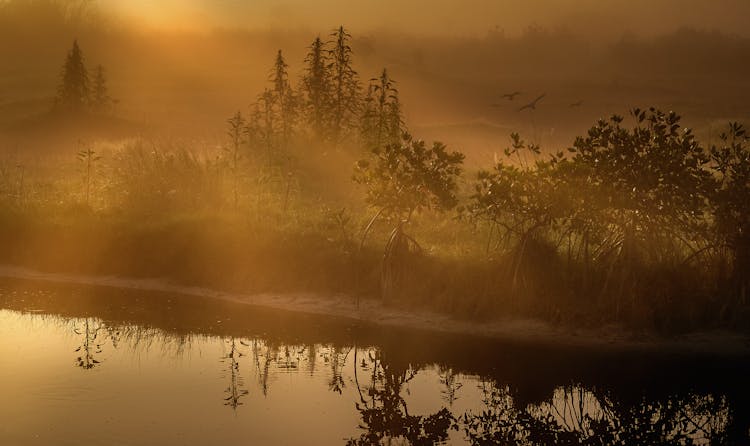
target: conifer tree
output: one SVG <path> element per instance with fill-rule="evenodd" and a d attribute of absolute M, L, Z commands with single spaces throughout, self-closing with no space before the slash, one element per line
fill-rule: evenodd
<path fill-rule="evenodd" d="M 356 125 L 355 120 L 358 115 L 360 86 L 357 72 L 353 69 L 352 50 L 350 43 L 351 35 L 341 26 L 331 34 L 332 40 L 329 52 L 332 82 L 331 89 L 332 121 L 332 135 L 335 141 L 341 140 L 342 134 Z"/>
<path fill-rule="evenodd" d="M 58 95 L 56 99 L 56 105 L 64 108 L 68 110 L 73 110 L 77 111 L 82 109 L 88 104 L 89 98 L 89 79 L 85 64 L 84 57 L 76 39 L 72 48 L 68 53 L 62 71 L 62 82 L 58 89 Z"/>
<path fill-rule="evenodd" d="M 326 131 L 327 121 L 330 114 L 330 77 L 327 54 L 324 49 L 324 44 L 319 36 L 313 42 L 309 48 L 309 52 L 305 59 L 307 65 L 302 79 L 301 90 L 304 95 L 306 117 L 312 128 L 313 133 L 318 138 L 323 140 L 326 136 Z"/>
<path fill-rule="evenodd" d="M 273 85 L 273 93 L 275 97 L 275 103 L 278 108 L 278 117 L 280 121 L 282 140 L 285 146 L 291 134 L 295 112 L 295 97 L 288 78 L 288 65 L 283 58 L 282 51 L 278 50 L 271 78 Z"/>
<path fill-rule="evenodd" d="M 93 85 L 91 93 L 91 104 L 94 109 L 99 112 L 107 112 L 113 103 L 112 99 L 109 95 L 105 71 L 102 65 L 97 65 L 94 77 Z"/>
<path fill-rule="evenodd" d="M 262 94 L 258 97 L 252 119 L 252 123 L 251 127 L 257 132 L 257 139 L 266 150 L 269 165 L 273 160 L 273 155 L 275 144 L 278 121 L 276 110 L 276 96 L 272 90 L 266 88 Z"/>
<path fill-rule="evenodd" d="M 385 68 L 380 77 L 371 79 L 364 102 L 361 120 L 361 136 L 365 147 L 371 150 L 376 149 L 388 144 L 394 144 L 399 142 L 403 128 L 403 122 L 400 103 L 398 97 L 398 90 L 394 87 L 395 82 L 388 74 Z"/>

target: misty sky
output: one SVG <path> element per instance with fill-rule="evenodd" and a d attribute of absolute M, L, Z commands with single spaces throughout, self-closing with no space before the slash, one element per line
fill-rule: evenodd
<path fill-rule="evenodd" d="M 746 35 L 746 20 L 750 15 L 750 1 L 744 0 L 457 0 L 362 0 L 353 1 L 315 0 L 98 0 L 104 8 L 116 11 L 118 15 L 130 17 L 148 25 L 160 27 L 195 28 L 220 26 L 262 28 L 293 28 L 328 29 L 340 23 L 358 31 L 385 29 L 425 34 L 481 35 L 497 27 L 512 35 L 532 24 L 548 27 L 563 26 L 577 33 L 615 36 L 627 31 L 648 35 L 668 32 L 683 26 L 724 30 L 726 32 Z"/>

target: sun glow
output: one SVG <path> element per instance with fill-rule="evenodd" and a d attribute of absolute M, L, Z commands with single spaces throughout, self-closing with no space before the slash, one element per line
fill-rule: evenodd
<path fill-rule="evenodd" d="M 100 3 L 105 9 L 114 12 L 117 17 L 124 17 L 149 27 L 154 27 L 176 29 L 195 28 L 213 20 L 206 16 L 206 11 L 201 11 L 192 2 L 173 0 L 130 0 L 126 2 L 117 0 L 105 0 Z"/>
<path fill-rule="evenodd" d="M 680 0 L 664 0 L 655 4 L 641 0 L 613 0 L 606 2 L 595 0 L 578 0 L 574 9 L 565 0 L 547 0 L 536 2 L 517 0 L 415 0 L 407 2 L 392 0 L 345 2 L 330 0 L 305 1 L 300 0 L 99 0 L 96 4 L 120 17 L 126 17 L 147 26 L 174 29 L 203 29 L 215 27 L 277 29 L 309 28 L 313 30 L 328 29 L 343 23 L 361 32 L 385 29 L 432 35 L 484 35 L 489 30 L 498 29 L 509 35 L 521 33 L 530 25 L 552 28 L 586 29 L 588 33 L 617 37 L 624 31 L 653 35 L 682 26 L 718 28 L 745 35 L 744 18 L 750 10 L 750 4 L 743 0 L 725 0 L 725 6 L 730 4 L 740 12 L 729 17 L 711 2 L 697 2 L 693 8 L 678 8 Z M 638 4 L 648 5 L 652 13 L 644 15 Z"/>

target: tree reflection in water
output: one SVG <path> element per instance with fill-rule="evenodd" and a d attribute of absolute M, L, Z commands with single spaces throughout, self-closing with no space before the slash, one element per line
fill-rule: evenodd
<path fill-rule="evenodd" d="M 249 344 L 243 340 L 235 338 L 231 338 L 225 342 L 229 348 L 226 354 L 222 357 L 221 361 L 227 363 L 227 370 L 229 378 L 229 384 L 225 391 L 224 405 L 229 406 L 234 410 L 243 404 L 240 399 L 249 394 L 248 390 L 244 388 L 244 379 L 240 376 L 239 359 L 245 355 L 240 350 L 240 346 L 248 346 Z"/>
<path fill-rule="evenodd" d="M 276 347 L 273 345 L 259 339 L 253 339 L 252 346 L 253 359 L 255 362 L 255 369 L 258 382 L 263 396 L 268 396 L 268 383 L 269 373 L 271 369 L 271 364 L 276 353 Z"/>
<path fill-rule="evenodd" d="M 360 401 L 354 404 L 360 414 L 362 422 L 360 428 L 364 430 L 360 437 L 348 440 L 347 445 L 378 445 L 386 441 L 391 444 L 430 445 L 446 440 L 454 419 L 449 410 L 444 408 L 429 416 L 410 415 L 406 402 L 402 396 L 403 389 L 417 374 L 417 370 L 411 367 L 401 368 L 385 361 L 382 354 L 376 351 L 367 351 L 367 362 L 363 357 L 362 362 L 354 361 L 355 371 L 357 367 L 366 372 L 369 372 L 370 384 L 364 388 L 365 394 L 357 379 Z"/>
<path fill-rule="evenodd" d="M 101 359 L 96 359 L 96 355 L 102 354 L 102 347 L 109 334 L 102 322 L 96 319 L 87 317 L 81 322 L 74 323 L 73 332 L 81 337 L 80 345 L 74 350 L 78 355 L 76 358 L 76 366 L 86 370 L 94 368 L 101 363 Z"/>
<path fill-rule="evenodd" d="M 325 362 L 330 364 L 331 370 L 331 374 L 328 385 L 330 390 L 339 394 L 341 394 L 345 386 L 344 376 L 343 374 L 348 356 L 352 350 L 352 346 L 346 349 L 342 348 L 331 347 L 323 356 Z"/>
<path fill-rule="evenodd" d="M 440 381 L 444 388 L 441 392 L 444 401 L 451 407 L 458 398 L 458 391 L 462 388 L 463 384 L 459 379 L 459 375 L 451 368 L 443 368 L 440 372 Z"/>
<path fill-rule="evenodd" d="M 726 432 L 729 419 L 729 408 L 725 398 L 717 398 L 712 395 L 680 397 L 672 397 L 663 401 L 649 402 L 644 401 L 631 407 L 618 403 L 594 390 L 587 390 L 581 386 L 558 387 L 549 401 L 523 408 L 515 407 L 509 388 L 489 384 L 489 389 L 485 394 L 485 409 L 479 413 L 467 413 L 460 418 L 459 422 L 472 445 L 493 445 L 502 444 L 525 445 L 578 445 L 582 444 L 631 445 L 657 444 L 662 445 L 690 445 L 727 444 Z"/>
<path fill-rule="evenodd" d="M 226 365 L 224 377 L 229 379 L 222 398 L 225 404 L 236 411 L 248 394 L 241 372 L 246 366 L 256 370 L 259 394 L 267 395 L 277 373 L 310 374 L 325 370 L 328 390 L 344 397 L 354 395 L 354 408 L 359 416 L 360 435 L 347 440 L 348 445 L 400 444 L 429 445 L 446 442 L 451 430 L 473 445 L 561 445 L 584 444 L 629 445 L 652 444 L 677 445 L 740 444 L 749 440 L 741 394 L 679 391 L 658 396 L 645 392 L 640 399 L 593 386 L 571 385 L 555 387 L 545 401 L 528 401 L 511 385 L 500 385 L 495 377 L 479 380 L 482 393 L 482 407 L 463 413 L 452 410 L 467 383 L 474 381 L 447 365 L 414 364 L 402 357 L 397 360 L 380 348 L 318 344 L 292 345 L 279 341 L 231 336 L 220 340 L 226 350 L 220 361 Z M 170 333 L 161 329 L 124 323 L 108 323 L 93 317 L 66 319 L 34 314 L 33 318 L 55 323 L 78 336 L 75 365 L 87 371 L 105 365 L 106 348 L 127 349 L 137 352 L 157 347 L 165 354 L 181 355 L 190 346 L 193 334 L 185 333 Z M 428 392 L 439 393 L 445 406 L 436 412 L 424 415 L 411 414 L 404 396 L 409 393 L 409 383 L 421 372 L 435 377 L 435 384 Z M 350 382 L 355 385 L 350 393 L 343 391 Z"/>
<path fill-rule="evenodd" d="M 99 356 L 104 354 L 104 349 L 108 345 L 115 349 L 119 347 L 121 343 L 125 343 L 127 348 L 133 351 L 140 349 L 149 350 L 152 346 L 157 345 L 161 348 L 164 354 L 169 354 L 180 357 L 190 343 L 190 335 L 179 335 L 169 334 L 159 329 L 125 324 L 108 323 L 98 318 L 85 317 L 78 319 L 72 319 L 72 331 L 76 336 L 80 336 L 79 346 L 73 351 L 77 354 L 75 361 L 75 365 L 85 370 L 89 370 L 101 365 L 104 360 Z M 61 326 L 67 326 L 68 322 L 58 319 L 53 319 Z M 43 319 L 48 319 L 47 315 L 37 315 Z"/>
<path fill-rule="evenodd" d="M 594 444 L 621 445 L 644 444 L 685 445 L 729 444 L 728 427 L 732 420 L 728 399 L 710 394 L 674 396 L 657 401 L 643 399 L 635 404 L 623 404 L 599 389 L 575 385 L 556 387 L 549 400 L 517 408 L 511 388 L 486 379 L 481 381 L 484 409 L 477 413 L 453 414 L 446 406 L 432 414 L 424 416 L 412 415 L 403 396 L 409 384 L 422 368 L 388 361 L 386 355 L 378 349 L 314 345 L 292 346 L 259 339 L 248 340 L 232 337 L 223 341 L 226 354 L 220 359 L 226 366 L 225 375 L 230 381 L 224 391 L 223 404 L 236 410 L 249 393 L 240 372 L 241 358 L 251 355 L 262 395 L 267 396 L 275 370 L 290 373 L 302 372 L 301 362 L 308 361 L 306 372 L 314 373 L 318 361 L 329 368 L 328 389 L 342 396 L 346 381 L 345 366 L 351 363 L 358 397 L 355 407 L 360 414 L 362 435 L 347 441 L 348 445 L 402 444 L 429 445 L 446 442 L 450 430 L 460 430 L 471 445 L 567 445 Z M 75 366 L 88 370 L 101 365 L 101 355 L 106 344 L 116 348 L 124 341 L 132 350 L 159 345 L 166 349 L 171 346 L 179 356 L 189 343 L 189 337 L 169 335 L 160 330 L 128 325 L 108 325 L 99 319 L 87 317 L 74 321 L 73 332 L 80 337 Z M 451 408 L 462 388 L 461 375 L 449 367 L 436 367 L 442 400 Z M 360 384 L 360 376 L 368 382 Z M 353 351 L 353 361 L 347 362 Z"/>

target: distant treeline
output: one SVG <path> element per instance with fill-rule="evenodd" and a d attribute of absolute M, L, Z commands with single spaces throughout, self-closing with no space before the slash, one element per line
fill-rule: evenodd
<path fill-rule="evenodd" d="M 380 34 L 356 36 L 350 44 L 358 53 L 358 67 L 361 72 L 376 73 L 382 65 L 397 73 L 402 88 L 420 86 L 410 90 L 421 97 L 451 98 L 457 113 L 470 104 L 471 115 L 477 115 L 480 99 L 507 90 L 529 91 L 554 86 L 564 93 L 571 89 L 569 102 L 583 99 L 588 105 L 601 90 L 626 97 L 608 98 L 608 102 L 616 104 L 675 104 L 682 94 L 691 94 L 683 114 L 693 113 L 691 101 L 709 116 L 746 116 L 744 90 L 738 89 L 747 72 L 750 59 L 750 39 L 717 30 L 684 29 L 654 37 L 627 34 L 618 39 L 602 41 L 585 28 L 549 29 L 531 26 L 519 35 L 506 34 L 499 30 L 492 30 L 480 37 L 464 37 Z M 136 32 L 134 27 L 96 14 L 95 2 L 47 0 L 0 2 L 0 58 L 13 62 L 13 71 L 7 74 L 11 84 L 44 89 L 56 76 L 57 54 L 76 37 L 84 44 L 84 50 L 118 76 L 118 97 L 144 107 L 158 94 L 169 93 L 168 100 L 183 104 L 182 89 L 175 88 L 165 93 L 163 85 L 195 85 L 191 81 L 221 82 L 232 90 L 248 91 L 257 89 L 263 77 L 252 73 L 235 76 L 240 62 L 257 55 L 265 57 L 269 48 L 290 45 L 310 34 L 302 31 L 215 30 L 204 35 L 150 31 Z M 300 54 L 291 48 L 285 55 L 286 61 L 297 61 Z M 6 100 L 17 99 L 18 88 L 2 93 Z M 420 102 L 412 100 L 412 107 L 422 107 Z M 724 82 L 715 82 L 718 75 Z"/>

